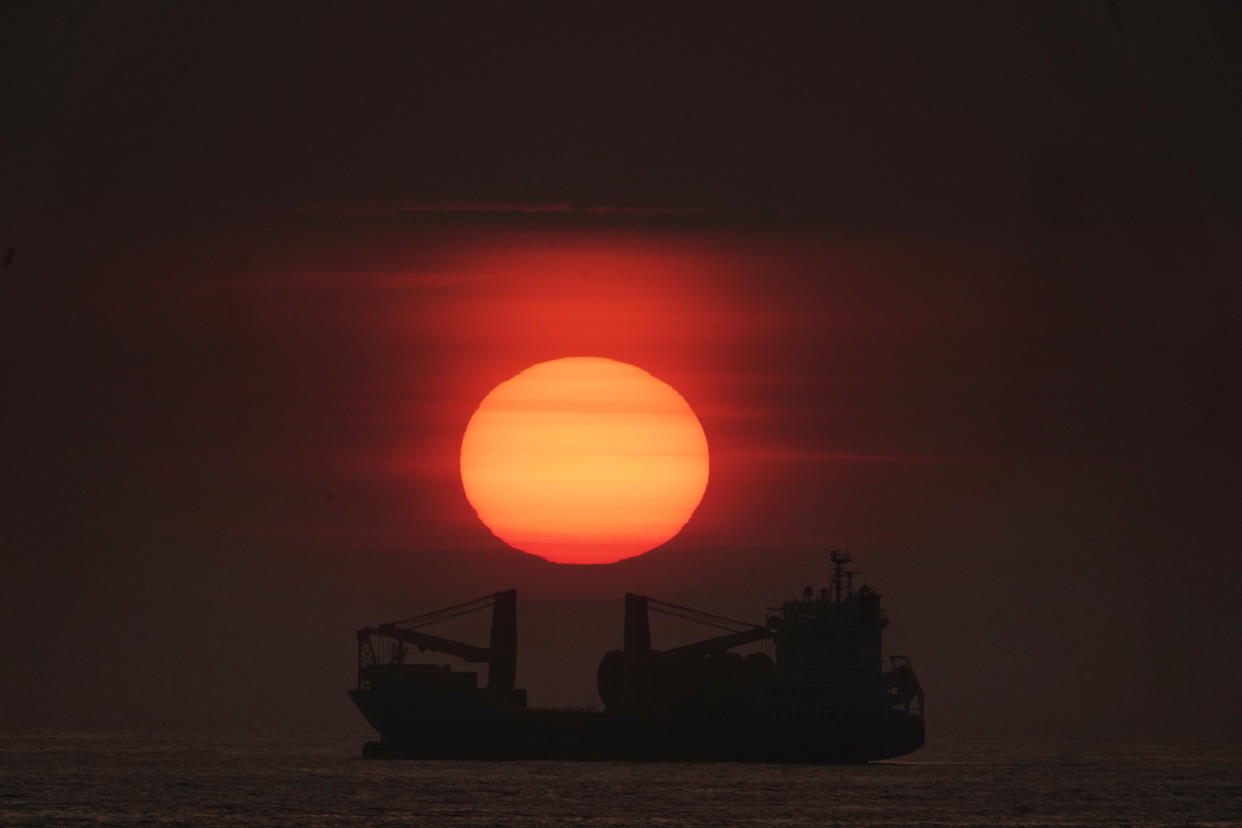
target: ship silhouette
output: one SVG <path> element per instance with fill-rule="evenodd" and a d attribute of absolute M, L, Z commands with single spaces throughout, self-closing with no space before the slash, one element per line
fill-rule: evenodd
<path fill-rule="evenodd" d="M 604 710 L 528 708 L 525 690 L 517 688 L 517 592 L 511 589 L 440 610 L 358 630 L 358 679 L 349 695 L 381 737 L 364 745 L 364 756 L 394 758 L 509 758 L 705 760 L 854 763 L 898 757 L 918 749 L 924 743 L 924 695 L 908 657 L 882 657 L 881 635 L 888 622 L 878 593 L 866 586 L 854 589 L 849 555 L 832 552 L 832 585 L 817 592 L 808 586 L 800 597 L 769 611 L 764 625 L 751 624 L 640 595 L 626 594 L 623 648 L 605 653 L 598 667 L 597 684 Z M 649 619 L 652 610 L 724 630 L 724 634 L 667 650 L 652 649 Z M 435 636 L 420 629 L 438 622 L 491 608 L 491 636 L 487 649 Z M 480 688 L 477 673 L 406 661 L 410 646 L 488 665 L 488 684 Z M 760 651 L 743 657 L 732 649 L 764 639 L 773 642 L 776 659 Z M 376 658 L 388 644 L 388 662 Z"/>

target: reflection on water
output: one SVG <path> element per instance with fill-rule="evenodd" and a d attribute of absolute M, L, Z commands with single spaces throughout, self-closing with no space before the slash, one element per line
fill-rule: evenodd
<path fill-rule="evenodd" d="M 971 825 L 1229 824 L 1242 816 L 1242 748 L 1073 742 L 942 741 L 900 761 L 850 767 L 711 763 L 387 762 L 360 759 L 358 734 L 335 736 L 177 736 L 110 734 L 0 735 L 0 823 L 7 825 L 172 823 L 177 824 L 414 824 L 751 825 L 894 824 Z"/>

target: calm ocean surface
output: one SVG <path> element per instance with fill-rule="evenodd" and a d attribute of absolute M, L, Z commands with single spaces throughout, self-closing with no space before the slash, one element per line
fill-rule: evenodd
<path fill-rule="evenodd" d="M 862 766 L 832 767 L 696 763 L 440 762 L 385 762 L 358 758 L 362 737 L 352 736 L 188 736 L 0 733 L 0 825 L 131 824 L 518 825 L 891 825 L 1242 825 L 1242 747 L 1178 747 L 1080 742 L 1026 744 L 985 741 L 937 741 L 903 760 Z"/>

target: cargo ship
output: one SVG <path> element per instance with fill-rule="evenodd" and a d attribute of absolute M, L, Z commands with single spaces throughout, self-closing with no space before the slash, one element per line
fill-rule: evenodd
<path fill-rule="evenodd" d="M 859 763 L 898 757 L 918 749 L 924 743 L 924 695 L 908 657 L 882 657 L 881 635 L 888 623 L 879 594 L 865 585 L 855 590 L 849 555 L 833 552 L 831 586 L 816 590 L 807 586 L 800 597 L 768 611 L 764 624 L 751 624 L 640 595 L 626 594 L 623 647 L 606 653 L 598 666 L 597 683 L 602 709 L 531 708 L 517 682 L 517 591 L 501 591 L 460 605 L 358 630 L 358 685 L 348 694 L 381 738 L 364 745 L 363 756 L 381 758 L 696 760 L 832 763 Z M 648 613 L 655 611 L 722 629 L 722 635 L 661 651 L 652 647 Z M 491 608 L 491 636 L 486 648 L 431 635 L 423 629 L 439 621 Z M 480 686 L 478 673 L 406 661 L 411 647 L 487 665 L 487 684 Z M 734 648 L 767 641 L 776 659 L 762 651 L 742 656 Z"/>

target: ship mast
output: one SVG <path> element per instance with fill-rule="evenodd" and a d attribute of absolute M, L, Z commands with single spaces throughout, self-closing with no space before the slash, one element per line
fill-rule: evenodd
<path fill-rule="evenodd" d="M 852 594 L 852 576 L 857 573 L 843 569 L 844 565 L 852 561 L 849 554 L 833 549 L 830 554 L 830 559 L 833 565 L 832 584 L 833 602 L 840 603 L 847 597 Z"/>

